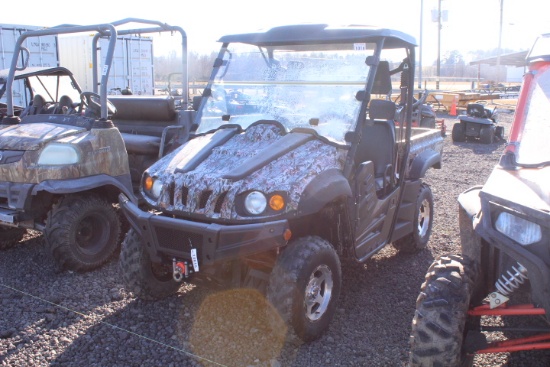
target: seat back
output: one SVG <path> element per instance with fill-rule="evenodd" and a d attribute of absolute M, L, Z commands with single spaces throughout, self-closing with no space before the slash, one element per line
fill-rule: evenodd
<path fill-rule="evenodd" d="M 29 106 L 21 113 L 21 117 L 28 115 L 34 115 L 38 114 L 45 113 L 47 107 L 46 102 L 43 96 L 42 96 L 38 94 L 34 95 L 33 100 Z"/>
<path fill-rule="evenodd" d="M 396 155 L 395 128 L 394 118 L 396 110 L 395 102 L 383 100 L 371 100 L 369 110 L 369 119 L 363 123 L 361 138 L 356 152 L 355 161 L 357 166 L 363 162 L 368 161 L 372 161 L 374 166 L 375 174 L 375 178 L 385 178 L 385 181 L 391 182 L 392 177 L 384 177 L 393 172 Z"/>
<path fill-rule="evenodd" d="M 64 95 L 62 96 L 61 96 L 52 113 L 55 114 L 69 114 L 73 112 L 74 112 L 74 105 L 72 100 L 69 96 L 65 95 Z"/>
<path fill-rule="evenodd" d="M 476 103 L 471 103 L 467 105 L 467 113 L 468 115 L 473 117 L 484 118 L 486 117 L 486 113 L 485 108 L 482 104 Z"/>
<path fill-rule="evenodd" d="M 372 89 L 372 94 L 386 95 L 390 94 L 392 90 L 391 77 L 389 65 L 389 61 L 380 61 L 376 71 L 375 77 Z"/>

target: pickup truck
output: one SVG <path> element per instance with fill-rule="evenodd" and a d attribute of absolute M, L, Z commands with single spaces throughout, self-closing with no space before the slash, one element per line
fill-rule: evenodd
<path fill-rule="evenodd" d="M 123 194 L 119 195 L 120 204 L 131 226 L 122 245 L 120 264 L 126 288 L 140 298 L 152 300 L 168 296 L 176 292 L 182 281 L 209 280 L 225 287 L 253 287 L 266 294 L 269 303 L 268 320 L 275 330 L 292 330 L 304 341 L 316 339 L 326 330 L 335 311 L 342 280 L 341 259 L 345 257 L 363 262 L 390 243 L 402 251 L 417 251 L 427 246 L 433 222 L 433 200 L 430 187 L 422 181 L 427 169 L 441 167 L 443 140 L 439 129 L 411 128 L 414 84 L 414 39 L 398 31 L 365 26 L 335 27 L 322 24 L 277 27 L 263 32 L 223 36 L 211 78 L 202 96 L 195 121 L 197 127 L 189 141 L 148 168 L 142 177 L 141 192 L 147 205 L 144 211 Z M 400 77 L 400 104 L 393 103 L 389 56 L 398 54 L 397 66 L 404 62 Z M 396 127 L 396 115 L 402 123 Z"/>

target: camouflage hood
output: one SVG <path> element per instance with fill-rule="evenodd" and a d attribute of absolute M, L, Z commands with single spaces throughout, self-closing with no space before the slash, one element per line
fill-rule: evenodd
<path fill-rule="evenodd" d="M 77 134 L 85 130 L 84 128 L 74 127 L 50 123 L 33 123 L 31 124 L 21 124 L 8 126 L 0 129 L 0 149 L 5 150 L 18 150 L 23 151 L 34 150 L 38 150 L 49 142 L 53 140 Z"/>
<path fill-rule="evenodd" d="M 147 170 L 147 174 L 160 180 L 163 184 L 163 190 L 158 200 L 154 201 L 144 192 L 150 204 L 160 209 L 181 215 L 190 214 L 199 214 L 210 218 L 233 219 L 251 219 L 238 210 L 239 195 L 252 191 L 259 191 L 267 195 L 275 192 L 283 194 L 286 198 L 284 213 L 295 211 L 298 206 L 300 197 L 308 183 L 322 172 L 331 169 L 342 170 L 347 150 L 327 143 L 308 133 L 286 133 L 283 128 L 275 124 L 266 123 L 254 125 L 243 131 L 236 127 L 228 127 L 193 139 L 179 149 L 159 161 Z"/>

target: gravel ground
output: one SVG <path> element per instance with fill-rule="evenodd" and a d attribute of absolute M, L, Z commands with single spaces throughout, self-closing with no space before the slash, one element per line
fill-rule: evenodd
<path fill-rule="evenodd" d="M 40 234 L 32 231 L 20 245 L 0 254 L 0 366 L 322 366 L 407 366 L 409 333 L 417 296 L 427 268 L 437 255 L 458 251 L 459 245 L 456 197 L 465 189 L 484 182 L 498 160 L 504 146 L 503 142 L 487 145 L 472 142 L 453 144 L 449 135 L 455 118 L 444 115 L 449 133 L 444 147 L 443 169 L 431 170 L 425 181 L 431 185 L 435 199 L 435 221 L 428 249 L 413 255 L 398 254 L 390 245 L 364 264 L 343 262 L 343 288 L 337 312 L 328 332 L 320 340 L 307 344 L 281 342 L 270 332 L 263 317 L 263 298 L 252 290 L 215 291 L 202 287 L 186 286 L 176 295 L 158 302 L 145 302 L 134 298 L 123 289 L 116 259 L 99 270 L 83 274 L 67 272 L 57 273 L 44 248 Z M 476 366 L 546 366 L 550 364 L 550 354 L 545 351 L 476 357 Z M 501 121 L 508 133 L 512 114 L 501 114 Z"/>

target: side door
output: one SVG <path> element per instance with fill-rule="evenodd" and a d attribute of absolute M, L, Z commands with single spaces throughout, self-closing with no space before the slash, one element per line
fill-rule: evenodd
<path fill-rule="evenodd" d="M 364 261 L 374 254 L 382 247 L 386 245 L 389 238 L 392 222 L 397 206 L 399 190 L 395 187 L 387 193 L 383 194 L 377 191 L 377 185 L 375 176 L 374 165 L 373 161 L 365 161 L 358 166 L 353 185 L 354 193 L 353 207 L 351 211 L 354 215 L 354 232 L 355 244 L 354 248 L 355 256 L 359 261 Z"/>

